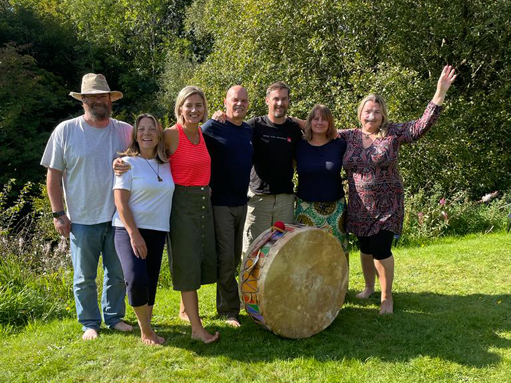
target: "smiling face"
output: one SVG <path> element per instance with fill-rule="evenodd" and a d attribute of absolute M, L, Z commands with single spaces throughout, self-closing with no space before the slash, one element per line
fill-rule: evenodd
<path fill-rule="evenodd" d="M 111 114 L 112 110 L 112 102 L 110 96 L 107 92 L 103 94 L 87 95 L 83 95 L 82 98 L 83 106 L 86 114 L 94 121 L 103 121 L 109 118 Z"/>
<path fill-rule="evenodd" d="M 158 128 L 155 124 L 153 119 L 147 117 L 143 117 L 143 118 L 139 120 L 137 127 L 136 139 L 140 149 L 140 153 L 154 153 L 158 144 L 159 140 L 158 136 Z"/>
<path fill-rule="evenodd" d="M 224 100 L 224 104 L 226 108 L 226 114 L 229 119 L 236 123 L 241 123 L 247 114 L 249 103 L 248 97 L 248 93 L 244 87 L 240 86 L 235 86 L 230 88 Z"/>
<path fill-rule="evenodd" d="M 203 119 L 205 111 L 205 103 L 202 97 L 198 94 L 193 94 L 185 99 L 181 107 L 179 108 L 180 112 L 180 116 L 183 121 L 185 125 L 192 125 L 199 124 Z"/>
<path fill-rule="evenodd" d="M 286 115 L 289 105 L 289 93 L 287 89 L 281 88 L 283 89 L 276 89 L 270 92 L 266 98 L 266 103 L 268 106 L 268 115 L 271 121 L 275 122 L 275 120 L 282 120 Z"/>
<path fill-rule="evenodd" d="M 330 110 L 327 106 L 320 104 L 316 104 L 312 109 L 308 115 L 305 126 L 304 133 L 305 138 L 309 143 L 313 141 L 324 141 L 325 139 L 328 141 L 334 138 L 337 134 L 332 114 Z"/>
<path fill-rule="evenodd" d="M 361 123 L 364 130 L 369 133 L 376 133 L 379 129 L 382 124 L 383 118 L 382 109 L 379 103 L 370 100 L 365 103 L 359 117 Z"/>
<path fill-rule="evenodd" d="M 315 134 L 320 135 L 326 135 L 328 131 L 329 127 L 329 122 L 327 119 L 320 110 L 316 110 L 316 111 L 312 120 L 311 121 L 311 126 L 312 134 L 315 135 Z"/>

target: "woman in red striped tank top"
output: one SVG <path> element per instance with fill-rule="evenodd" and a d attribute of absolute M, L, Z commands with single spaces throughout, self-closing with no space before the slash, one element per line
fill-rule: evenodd
<path fill-rule="evenodd" d="M 180 91 L 176 100 L 175 113 L 177 124 L 165 130 L 164 137 L 171 170 L 176 187 L 173 198 L 170 226 L 171 255 L 169 258 L 174 290 L 181 291 L 182 305 L 180 317 L 191 322 L 192 338 L 209 343 L 219 340 L 219 333 L 212 334 L 203 328 L 198 311 L 198 296 L 197 291 L 201 285 L 215 283 L 217 279 L 216 255 L 213 218 L 209 187 L 211 168 L 211 160 L 204 141 L 199 123 L 207 121 L 207 102 L 202 88 L 187 86 Z"/>

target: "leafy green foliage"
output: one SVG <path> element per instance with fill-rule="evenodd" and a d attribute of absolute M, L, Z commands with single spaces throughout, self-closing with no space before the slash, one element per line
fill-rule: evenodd
<path fill-rule="evenodd" d="M 44 192 L 42 197 L 46 199 L 29 197 L 33 192 L 34 185 L 29 183 L 24 186 L 14 203 L 7 207 L 8 198 L 14 181 L 10 180 L 4 187 L 0 193 L 0 324 L 12 326 L 23 326 L 36 319 L 44 320 L 58 316 L 68 315 L 75 310 L 72 294 L 72 274 L 66 241 L 61 240 L 56 236 L 53 226 L 49 227 L 47 223 L 52 222 L 50 209 Z M 23 214 L 27 205 L 35 207 L 27 214 Z"/>
<path fill-rule="evenodd" d="M 0 5 L 0 165 L 3 171 L 0 177 L 0 183 L 5 184 L 9 178 L 16 178 L 21 186 L 27 181 L 40 182 L 43 178 L 46 171 L 38 164 L 50 133 L 59 122 L 80 110 L 79 105 L 68 96 L 70 77 L 74 83 L 79 62 L 75 53 L 76 41 L 71 30 L 67 24 L 53 14 L 50 2 L 37 2 L 38 8 L 31 7 L 28 0 L 24 6 L 20 1 L 11 3 L 3 0 Z"/>
<path fill-rule="evenodd" d="M 400 162 L 405 183 L 414 193 L 423 188 L 430 189 L 437 185 L 446 192 L 468 191 L 471 197 L 479 197 L 486 192 L 510 188 L 511 153 L 508 149 L 511 115 L 506 103 L 511 91 L 510 78 L 511 59 L 510 36 L 511 2 L 504 0 L 489 2 L 480 0 L 456 1 L 438 0 L 418 3 L 411 0 L 384 1 L 377 2 L 320 0 L 313 2 L 303 0 L 271 1 L 253 0 L 197 0 L 188 11 L 187 28 L 205 42 L 214 41 L 214 46 L 210 54 L 188 81 L 203 86 L 214 109 L 221 107 L 226 88 L 240 82 L 250 91 L 252 114 L 266 114 L 264 98 L 266 86 L 275 81 L 284 80 L 292 87 L 292 114 L 303 118 L 315 103 L 324 103 L 332 109 L 339 127 L 356 126 L 356 107 L 359 100 L 370 91 L 382 94 L 389 103 L 391 120 L 398 122 L 418 119 L 434 92 L 436 81 L 443 65 L 450 63 L 457 67 L 459 77 L 447 97 L 445 110 L 438 124 L 419 144 L 403 148 Z"/>
<path fill-rule="evenodd" d="M 62 112 L 67 103 L 60 103 L 65 94 L 65 91 L 55 76 L 43 69 L 37 67 L 34 59 L 30 56 L 19 53 L 18 49 L 11 45 L 0 47 L 0 166 L 3 170 L 0 180 L 1 185 L 7 183 L 8 179 L 13 177 L 22 181 L 29 180 L 40 181 L 44 171 L 38 164 L 49 135 L 47 128 L 48 123 L 54 123 L 56 114 Z"/>

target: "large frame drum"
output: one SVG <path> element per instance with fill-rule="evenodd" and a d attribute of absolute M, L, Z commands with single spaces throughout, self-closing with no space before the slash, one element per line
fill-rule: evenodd
<path fill-rule="evenodd" d="M 348 284 L 348 263 L 341 246 L 335 237 L 323 230 L 306 226 L 288 225 L 283 233 L 269 229 L 264 232 L 254 241 L 245 254 L 240 270 L 240 296 L 247 312 L 255 322 L 283 337 L 296 339 L 309 337 L 322 331 L 333 322 L 344 302 Z"/>

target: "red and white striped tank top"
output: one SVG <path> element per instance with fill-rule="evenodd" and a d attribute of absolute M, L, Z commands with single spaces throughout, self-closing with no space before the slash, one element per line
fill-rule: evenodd
<path fill-rule="evenodd" d="M 187 186 L 204 186 L 209 185 L 211 172 L 211 159 L 206 147 L 200 126 L 199 129 L 199 143 L 196 145 L 189 141 L 181 125 L 176 124 L 179 134 L 179 143 L 177 149 L 169 158 L 170 167 L 173 178 L 176 185 Z"/>

